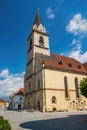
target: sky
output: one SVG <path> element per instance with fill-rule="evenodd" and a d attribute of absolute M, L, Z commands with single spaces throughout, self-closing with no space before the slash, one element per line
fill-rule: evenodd
<path fill-rule="evenodd" d="M 27 53 L 27 44 L 28 46 L 27 39 L 28 37 L 31 32 L 32 25 L 33 25 L 37 10 L 39 8 L 42 21 L 43 25 L 46 27 L 47 33 L 51 36 L 49 37 L 50 43 L 50 47 L 51 53 L 54 53 L 63 55 L 68 56 L 74 58 L 82 63 L 83 63 L 87 62 L 87 0 L 81 1 L 83 0 L 31 0 L 33 1 L 27 0 L 0 0 L 0 97 L 4 97 L 3 98 L 7 97 L 14 92 L 25 85 L 23 83 L 24 78 L 24 74 L 26 69 Z"/>

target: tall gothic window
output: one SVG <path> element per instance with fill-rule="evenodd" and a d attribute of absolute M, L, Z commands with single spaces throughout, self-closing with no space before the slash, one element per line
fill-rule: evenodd
<path fill-rule="evenodd" d="M 41 35 L 39 38 L 39 44 L 40 46 L 44 46 L 44 39 Z"/>
<path fill-rule="evenodd" d="M 67 77 L 65 75 L 64 80 L 65 92 L 65 98 L 69 98 L 69 93 L 68 88 Z"/>
<path fill-rule="evenodd" d="M 56 97 L 54 95 L 52 98 L 52 103 L 56 103 Z"/>
<path fill-rule="evenodd" d="M 76 94 L 76 98 L 80 98 L 79 90 L 78 83 L 78 79 L 79 78 L 75 77 L 75 84 Z"/>

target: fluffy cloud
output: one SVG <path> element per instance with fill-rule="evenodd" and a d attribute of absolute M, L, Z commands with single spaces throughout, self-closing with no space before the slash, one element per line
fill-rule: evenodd
<path fill-rule="evenodd" d="M 8 69 L 6 69 L 2 70 L 2 72 L 0 73 L 0 77 L 4 78 L 8 77 L 9 73 Z"/>
<path fill-rule="evenodd" d="M 48 8 L 46 12 L 48 18 L 50 19 L 54 19 L 55 15 L 52 10 L 51 8 Z"/>
<path fill-rule="evenodd" d="M 23 84 L 24 76 L 24 72 L 19 74 L 10 74 L 9 70 L 7 69 L 5 69 L 1 71 L 0 74 L 0 97 L 4 96 L 8 96 L 20 88 L 24 86 Z"/>
<path fill-rule="evenodd" d="M 74 35 L 78 35 L 87 33 L 87 19 L 83 18 L 81 14 L 79 13 L 80 14 L 75 14 L 74 16 L 70 21 L 67 27 L 66 28 L 67 31 L 74 34 Z"/>
<path fill-rule="evenodd" d="M 79 61 L 83 63 L 87 62 L 87 51 L 83 52 L 82 53 L 82 49 L 81 44 L 79 40 L 75 40 L 75 39 L 72 41 L 72 45 L 76 46 L 70 51 L 62 54 L 65 55 L 66 55 L 70 57 L 74 58 Z"/>

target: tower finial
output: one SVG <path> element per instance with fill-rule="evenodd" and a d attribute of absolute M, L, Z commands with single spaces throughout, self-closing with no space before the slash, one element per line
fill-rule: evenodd
<path fill-rule="evenodd" d="M 40 10 L 38 6 L 37 11 L 37 13 L 39 13 L 39 9 Z"/>

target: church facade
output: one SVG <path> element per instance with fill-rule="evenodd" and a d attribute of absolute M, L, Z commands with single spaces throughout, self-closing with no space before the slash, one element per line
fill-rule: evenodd
<path fill-rule="evenodd" d="M 87 63 L 85 63 L 83 64 L 76 60 L 75 59 L 64 56 L 57 54 L 53 54 L 50 52 L 49 41 L 49 36 L 46 32 L 46 30 L 42 23 L 39 12 L 36 15 L 36 16 L 32 29 L 31 33 L 27 40 L 28 40 L 28 44 L 27 61 L 26 72 L 24 78 L 24 97 L 25 106 L 28 107 L 34 108 L 44 112 L 49 111 L 63 111 L 74 110 L 87 109 L 87 99 L 83 96 L 80 93 L 79 84 L 82 79 L 86 77 L 87 77 Z"/>

